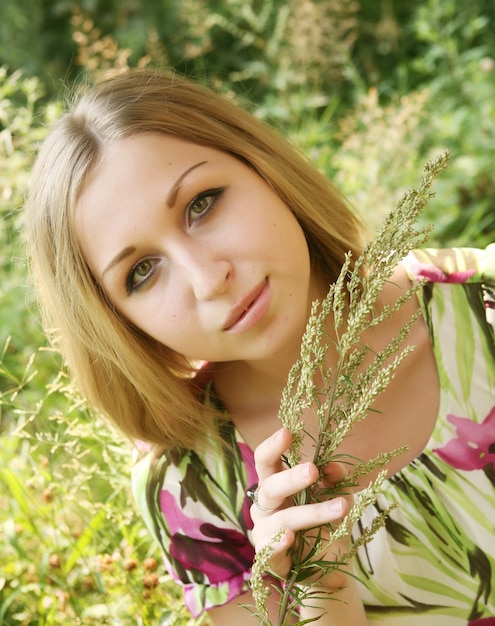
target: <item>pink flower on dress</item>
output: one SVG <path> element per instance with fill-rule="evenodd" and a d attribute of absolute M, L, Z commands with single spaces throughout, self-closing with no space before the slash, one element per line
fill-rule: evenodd
<path fill-rule="evenodd" d="M 427 278 L 430 282 L 443 283 L 464 283 L 476 273 L 476 269 L 470 269 L 462 271 L 457 271 L 450 273 L 443 272 L 440 268 L 426 264 L 418 264 L 414 271 L 419 278 Z"/>
<path fill-rule="evenodd" d="M 214 524 L 186 515 L 177 504 L 176 498 L 168 491 L 164 489 L 160 493 L 160 507 L 166 514 L 171 536 L 170 547 L 170 553 L 177 563 L 186 570 L 193 570 L 203 573 L 212 584 L 225 582 L 236 577 L 242 576 L 251 568 L 254 557 L 254 548 L 243 533 L 233 528 L 217 528 Z"/>
<path fill-rule="evenodd" d="M 479 470 L 490 464 L 495 465 L 495 406 L 480 425 L 467 418 L 459 417 L 449 414 L 446 419 L 456 427 L 457 438 L 450 440 L 445 446 L 434 450 L 441 458 L 455 468 L 462 470 Z"/>
<path fill-rule="evenodd" d="M 247 487 L 250 487 L 258 482 L 258 478 L 255 467 L 254 453 L 245 443 L 239 442 L 238 447 L 246 470 L 247 478 Z M 243 503 L 242 514 L 243 519 L 246 526 L 249 530 L 253 528 L 253 524 L 250 513 L 252 501 L 246 496 Z"/>
<path fill-rule="evenodd" d="M 495 626 L 495 617 L 488 617 L 484 618 L 480 618 L 469 622 L 468 626 Z"/>

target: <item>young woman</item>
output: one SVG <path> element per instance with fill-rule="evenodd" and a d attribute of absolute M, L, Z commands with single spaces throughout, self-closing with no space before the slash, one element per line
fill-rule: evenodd
<path fill-rule="evenodd" d="M 84 394 L 95 407 L 110 417 L 132 440 L 150 444 L 132 477 L 136 500 L 150 530 L 161 546 L 170 572 L 184 589 L 185 601 L 194 616 L 207 609 L 214 624 L 252 624 L 256 621 L 242 605 L 250 604 L 249 577 L 254 554 L 282 528 L 287 530 L 276 545 L 270 570 L 283 578 L 291 565 L 288 552 L 297 531 L 340 520 L 349 508 L 344 497 L 294 508 L 290 496 L 319 479 L 308 442 L 303 463 L 289 470 L 280 459 L 290 443 L 290 432 L 280 428 L 277 410 L 290 366 L 296 360 L 312 300 L 323 297 L 338 274 L 349 249 L 356 259 L 362 247 L 362 226 L 334 187 L 287 143 L 256 118 L 208 90 L 176 76 L 134 70 L 90 89 L 58 123 L 43 144 L 33 173 L 26 218 L 29 252 L 47 322 Z M 394 303 L 419 276 L 430 279 L 417 300 L 408 302 L 383 324 L 370 329 L 364 339 L 372 351 L 384 348 L 420 305 L 424 311 L 406 340 L 415 347 L 368 416 L 345 441 L 340 451 L 363 460 L 405 444 L 409 451 L 392 461 L 382 496 L 365 514 L 367 524 L 394 500 L 399 505 L 371 544 L 360 550 L 352 576 L 321 579 L 319 608 L 304 608 L 300 618 L 321 615 L 320 624 L 464 625 L 495 614 L 495 469 L 495 334 L 487 318 L 495 276 L 495 248 L 484 250 L 418 251 L 403 260 L 381 295 L 380 304 Z M 342 466 L 330 465 L 325 479 L 333 483 L 342 476 Z M 332 319 L 328 319 L 328 366 L 333 364 Z M 315 433 L 314 417 L 307 412 L 304 428 Z M 257 483 L 254 505 L 245 492 Z"/>

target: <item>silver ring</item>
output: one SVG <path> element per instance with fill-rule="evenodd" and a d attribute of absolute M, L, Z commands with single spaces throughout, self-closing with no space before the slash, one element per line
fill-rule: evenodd
<path fill-rule="evenodd" d="M 271 512 L 275 510 L 275 509 L 263 507 L 258 500 L 260 486 L 257 483 L 249 488 L 246 492 L 247 497 L 252 500 L 253 504 L 261 511 L 266 512 Z"/>

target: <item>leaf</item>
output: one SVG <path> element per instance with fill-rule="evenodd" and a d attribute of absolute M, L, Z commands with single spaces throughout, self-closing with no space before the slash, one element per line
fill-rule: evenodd
<path fill-rule="evenodd" d="M 101 508 L 86 527 L 76 543 L 68 558 L 64 564 L 63 570 L 66 575 L 69 573 L 80 557 L 84 556 L 85 550 L 91 543 L 94 539 L 97 532 L 99 530 L 106 518 L 106 513 L 105 509 Z"/>

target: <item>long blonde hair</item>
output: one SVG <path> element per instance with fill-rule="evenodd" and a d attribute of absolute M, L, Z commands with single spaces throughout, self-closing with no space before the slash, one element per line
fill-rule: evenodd
<path fill-rule="evenodd" d="M 161 132 L 225 151 L 243 160 L 268 182 L 295 215 L 306 235 L 313 267 L 332 282 L 338 274 L 348 251 L 356 258 L 361 250 L 361 224 L 331 183 L 286 141 L 256 117 L 206 88 L 176 75 L 146 70 L 133 70 L 98 85 L 85 93 L 55 125 L 42 146 L 33 170 L 27 206 L 26 231 L 29 257 L 44 315 L 45 328 L 57 330 L 53 340 L 58 343 L 72 373 L 90 404 L 108 416 L 128 437 L 171 447 L 199 448 L 206 432 L 212 432 L 212 412 L 200 402 L 192 377 L 193 367 L 183 357 L 148 336 L 117 313 L 93 277 L 81 252 L 74 229 L 74 209 L 86 179 L 101 157 L 106 146 L 123 138 L 145 132 Z"/>

